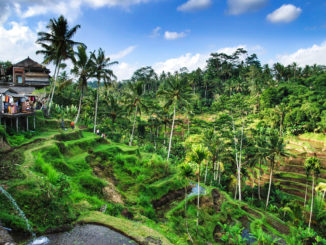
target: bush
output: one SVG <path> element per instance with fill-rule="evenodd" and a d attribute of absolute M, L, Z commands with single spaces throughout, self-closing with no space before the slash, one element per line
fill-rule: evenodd
<path fill-rule="evenodd" d="M 98 194 L 102 196 L 103 194 L 102 190 L 106 185 L 105 181 L 104 181 L 89 174 L 86 174 L 79 177 L 79 182 L 81 186 L 87 190 L 92 194 Z"/>

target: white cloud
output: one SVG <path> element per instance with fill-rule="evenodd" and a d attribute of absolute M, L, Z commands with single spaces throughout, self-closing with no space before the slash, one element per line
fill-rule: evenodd
<path fill-rule="evenodd" d="M 222 48 L 217 50 L 218 53 L 224 53 L 228 55 L 230 55 L 234 53 L 237 49 L 242 48 L 246 50 L 247 50 L 247 46 L 245 45 L 240 45 L 232 47 L 228 47 Z"/>
<path fill-rule="evenodd" d="M 187 53 L 187 54 L 180 56 L 181 57 L 172 58 L 162 62 L 158 62 L 153 65 L 153 69 L 159 74 L 163 72 L 163 71 L 168 72 L 174 72 L 179 70 L 184 67 L 185 67 L 190 71 L 195 70 L 199 67 L 204 68 L 206 64 L 206 61 L 209 56 L 208 54 L 199 54 L 199 53 L 192 55 L 191 53 Z"/>
<path fill-rule="evenodd" d="M 37 38 L 36 33 L 27 26 L 20 24 L 16 22 L 10 22 L 11 27 L 7 29 L 0 25 L 0 48 L 1 60 L 8 60 L 15 63 L 26 58 L 29 56 L 39 62 L 41 62 L 41 56 L 36 56 L 35 52 L 40 48 L 35 42 Z"/>
<path fill-rule="evenodd" d="M 113 54 L 109 55 L 111 60 L 113 60 L 113 61 L 121 59 L 133 52 L 136 47 L 137 46 L 129 46 L 129 47 L 115 54 Z"/>
<path fill-rule="evenodd" d="M 291 4 L 285 4 L 268 15 L 267 16 L 267 20 L 273 23 L 288 23 L 293 21 L 298 18 L 302 11 L 302 9 L 295 6 Z"/>
<path fill-rule="evenodd" d="M 93 8 L 110 7 L 120 7 L 128 10 L 129 6 L 150 2 L 155 0 L 58 0 L 18 0 L 6 1 L 0 0 L 0 24 L 7 20 L 7 19 L 10 14 L 10 9 L 13 8 L 18 16 L 22 18 L 27 18 L 39 15 L 42 15 L 50 13 L 58 15 L 61 14 L 65 15 L 70 20 L 75 20 L 81 13 L 81 6 L 88 6 Z"/>
<path fill-rule="evenodd" d="M 269 0 L 229 0 L 227 1 L 228 5 L 228 13 L 232 15 L 238 15 L 243 13 L 248 12 L 256 11 L 265 6 Z"/>
<path fill-rule="evenodd" d="M 187 33 L 185 32 L 174 32 L 166 31 L 164 34 L 165 39 L 170 40 L 175 40 L 177 39 L 186 37 Z"/>
<path fill-rule="evenodd" d="M 308 48 L 303 49 L 305 48 L 300 49 L 293 53 L 292 54 L 278 55 L 277 56 L 276 60 L 281 63 L 285 65 L 288 65 L 293 63 L 294 62 L 301 66 L 318 64 L 319 65 L 326 65 L 326 42 L 323 42 L 323 43 L 319 45 L 315 44 L 312 46 Z"/>
<path fill-rule="evenodd" d="M 132 5 L 136 5 L 138 4 L 150 2 L 152 0 L 85 0 L 83 1 L 94 7 L 105 7 L 103 6 L 114 7 L 116 6 L 121 7 L 128 7 Z M 73 1 L 75 0 L 70 0 Z"/>
<path fill-rule="evenodd" d="M 150 36 L 150 38 L 155 38 L 160 36 L 160 33 L 161 27 L 157 26 L 158 27 L 154 28 Z"/>
<path fill-rule="evenodd" d="M 0 25 L 6 22 L 6 21 L 10 15 L 10 7 L 8 3 L 4 2 L 3 2 L 0 0 Z"/>
<path fill-rule="evenodd" d="M 117 77 L 119 81 L 124 80 L 130 79 L 135 71 L 140 67 L 136 65 L 132 65 L 124 62 L 122 62 L 117 65 L 112 66 L 112 69 L 114 73 Z"/>
<path fill-rule="evenodd" d="M 188 0 L 187 2 L 181 5 L 177 8 L 179 11 L 183 11 L 187 12 L 196 11 L 200 10 L 205 9 L 211 6 L 212 2 L 212 0 Z"/>

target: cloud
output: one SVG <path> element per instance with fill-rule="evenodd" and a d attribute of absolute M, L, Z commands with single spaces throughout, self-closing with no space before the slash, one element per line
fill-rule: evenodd
<path fill-rule="evenodd" d="M 326 55 L 325 57 L 326 49 L 326 42 L 323 42 L 323 43 L 319 45 L 315 44 L 312 46 L 308 48 L 302 48 L 291 54 L 279 55 L 277 55 L 276 60 L 281 63 L 285 65 L 288 65 L 293 63 L 294 62 L 301 66 L 318 64 L 319 65 L 326 65 Z"/>
<path fill-rule="evenodd" d="M 207 8 L 211 6 L 212 4 L 212 0 L 188 0 L 187 2 L 181 5 L 177 8 L 180 11 L 189 12 L 202 10 Z"/>
<path fill-rule="evenodd" d="M 136 47 L 137 46 L 129 46 L 129 47 L 115 54 L 111 54 L 110 57 L 110 59 L 114 61 L 117 60 L 121 59 L 133 52 Z"/>
<path fill-rule="evenodd" d="M 112 69 L 114 73 L 119 81 L 124 80 L 130 79 L 135 71 L 140 67 L 137 65 L 132 65 L 125 62 L 122 62 L 117 65 L 112 66 Z"/>
<path fill-rule="evenodd" d="M 247 12 L 257 11 L 258 10 L 265 6 L 269 0 L 229 0 L 227 1 L 228 7 L 228 13 L 232 15 L 238 15 Z"/>
<path fill-rule="evenodd" d="M 160 33 L 161 27 L 157 26 L 158 27 L 154 28 L 150 36 L 148 37 L 152 38 L 155 38 L 160 36 Z"/>
<path fill-rule="evenodd" d="M 295 6 L 291 4 L 285 4 L 268 15 L 267 16 L 267 20 L 273 23 L 288 23 L 293 21 L 298 18 L 302 11 L 302 9 Z"/>
<path fill-rule="evenodd" d="M 179 70 L 184 67 L 186 67 L 190 71 L 195 70 L 199 67 L 204 68 L 206 64 L 206 61 L 209 56 L 208 54 L 202 54 L 198 53 L 193 55 L 190 52 L 186 54 L 179 57 L 169 59 L 165 61 L 156 63 L 152 66 L 155 71 L 159 74 L 163 72 L 163 71 L 167 72 L 171 72 L 171 73 Z"/>
<path fill-rule="evenodd" d="M 146 3 L 151 1 L 153 0 L 84 0 L 84 2 L 85 2 L 92 6 L 96 8 L 101 7 L 107 6 L 108 7 L 128 7 L 132 5 L 138 5 L 136 4 Z M 75 1 L 73 0 L 72 0 L 70 1 Z"/>
<path fill-rule="evenodd" d="M 8 60 L 14 63 L 24 59 L 29 56 L 39 62 L 43 61 L 42 60 L 41 56 L 36 56 L 35 52 L 40 48 L 35 42 L 37 38 L 37 34 L 27 26 L 21 24 L 16 22 L 10 22 L 10 27 L 7 29 L 0 25 L 0 52 L 2 60 Z"/>
<path fill-rule="evenodd" d="M 40 15 L 50 14 L 49 13 L 58 15 L 61 14 L 65 15 L 70 20 L 74 20 L 81 14 L 81 10 L 82 6 L 86 6 L 94 8 L 111 7 L 120 7 L 128 10 L 129 6 L 150 2 L 155 0 L 58 0 L 12 0 L 11 2 L 7 1 L 0 0 L 0 24 L 6 20 L 10 14 L 10 9 L 14 8 L 17 15 L 22 18 L 28 18 Z"/>
<path fill-rule="evenodd" d="M 166 31 L 164 34 L 165 39 L 168 40 L 175 40 L 177 39 L 186 37 L 187 33 L 188 32 L 174 32 Z"/>
<path fill-rule="evenodd" d="M 232 47 L 228 47 L 222 48 L 217 50 L 217 53 L 224 53 L 228 55 L 230 55 L 234 53 L 237 49 L 242 48 L 248 51 L 247 46 L 245 45 L 239 45 L 237 46 Z"/>
<path fill-rule="evenodd" d="M 0 0 L 0 25 L 6 22 L 6 21 L 10 15 L 10 7 L 8 3 L 4 2 L 3 2 Z"/>

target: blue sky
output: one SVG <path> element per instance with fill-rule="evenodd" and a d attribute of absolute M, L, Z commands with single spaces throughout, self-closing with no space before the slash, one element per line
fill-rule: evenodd
<path fill-rule="evenodd" d="M 326 65 L 326 2 L 322 0 L 294 0 L 290 1 L 270 0 L 61 0 L 0 0 L 0 60 L 8 59 L 14 62 L 29 56 L 41 62 L 43 57 L 35 55 L 35 51 L 39 48 L 35 43 L 38 31 L 43 31 L 50 18 L 55 18 L 62 14 L 68 19 L 71 26 L 78 24 L 82 25 L 74 39 L 85 43 L 90 51 L 101 48 L 114 60 L 119 61 L 119 65 L 112 67 L 119 79 L 128 79 L 136 69 L 145 66 L 151 66 L 159 73 L 163 70 L 172 72 L 186 66 L 190 71 L 199 67 L 204 68 L 206 60 L 211 52 L 223 52 L 230 53 L 238 47 L 243 47 L 251 53 L 257 53 L 258 57 L 265 63 L 280 62 L 284 64 L 289 64 L 295 61 L 300 65 L 319 63 Z"/>

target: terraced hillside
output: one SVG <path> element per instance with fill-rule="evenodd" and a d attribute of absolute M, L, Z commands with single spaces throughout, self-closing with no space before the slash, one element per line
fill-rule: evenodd
<path fill-rule="evenodd" d="M 304 165 L 306 158 L 313 156 L 318 157 L 321 161 L 321 171 L 317 181 L 320 182 L 326 182 L 326 141 L 324 136 L 316 134 L 306 134 L 296 137 L 289 137 L 287 140 L 287 145 L 286 147 L 292 156 L 280 162 L 273 174 L 273 184 L 279 185 L 280 189 L 298 199 L 302 202 L 304 201 L 306 185 L 307 182 L 309 190 L 312 183 L 312 179 L 310 176 L 307 181 Z M 264 166 L 264 174 L 262 175 L 261 184 L 268 183 L 269 179 L 269 168 Z M 310 199 L 311 193 L 312 192 L 308 190 L 307 194 Z M 255 172 L 260 171 L 256 167 Z M 258 184 L 256 177 L 254 182 Z"/>

